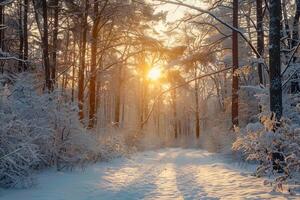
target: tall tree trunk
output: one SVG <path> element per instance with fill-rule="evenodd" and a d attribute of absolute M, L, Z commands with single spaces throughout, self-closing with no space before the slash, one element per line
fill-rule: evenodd
<path fill-rule="evenodd" d="M 49 92 L 50 91 L 52 90 L 52 86 L 50 74 L 50 68 L 49 57 L 49 53 L 48 34 L 48 23 L 47 2 L 46 0 L 42 0 L 42 4 L 43 20 L 43 33 L 42 40 L 43 46 L 42 44 L 43 51 L 43 55 L 45 72 L 45 76 L 46 86 Z"/>
<path fill-rule="evenodd" d="M 177 98 L 176 89 L 175 89 L 171 91 L 172 101 L 173 117 L 173 126 L 175 139 L 179 138 L 178 137 L 178 121 L 177 117 L 178 119 L 177 114 L 177 100 L 176 100 Z"/>
<path fill-rule="evenodd" d="M 99 7 L 98 0 L 94 0 L 94 20 L 92 30 L 91 52 L 91 60 L 89 88 L 89 128 L 93 128 L 95 124 L 96 118 L 96 91 L 97 67 L 97 50 L 98 32 L 99 18 L 98 13 Z"/>
<path fill-rule="evenodd" d="M 232 55 L 233 67 L 232 86 L 232 125 L 234 126 L 238 126 L 239 122 L 238 117 L 238 95 L 239 81 L 239 77 L 237 73 L 236 72 L 238 68 L 239 64 L 238 55 L 238 33 L 235 31 L 233 31 L 232 36 Z M 238 0 L 233 0 L 233 26 L 236 28 L 238 28 Z"/>
<path fill-rule="evenodd" d="M 195 124 L 196 138 L 200 139 L 200 121 L 199 104 L 199 82 L 197 79 L 195 82 L 195 102 L 196 106 L 195 111 L 195 120 L 196 118 Z M 197 77 L 197 70 L 195 67 L 195 77 Z"/>
<path fill-rule="evenodd" d="M 0 46 L 2 50 L 3 51 L 4 51 L 3 46 L 3 37 L 4 27 L 3 29 L 4 23 L 4 19 L 3 21 L 4 17 L 3 18 L 4 14 L 4 6 L 0 6 L 0 23 L 1 27 L 0 32 Z"/>
<path fill-rule="evenodd" d="M 24 58 L 24 51 L 23 53 L 24 48 L 24 44 L 23 29 L 23 6 L 21 0 L 19 2 L 19 24 L 18 28 L 19 32 L 19 59 L 23 60 Z M 19 72 L 23 70 L 24 70 L 23 62 L 21 61 L 19 61 L 19 65 L 18 68 Z"/>
<path fill-rule="evenodd" d="M 263 11 L 262 0 L 256 0 L 256 4 L 257 26 L 257 50 L 260 55 L 263 56 L 264 52 L 264 39 L 263 22 Z M 258 65 L 258 71 L 259 79 L 259 83 L 263 85 L 264 84 L 263 75 L 263 64 L 259 62 Z"/>
<path fill-rule="evenodd" d="M 54 0 L 54 5 L 53 3 L 54 9 L 54 20 L 53 35 L 53 39 L 52 43 L 53 48 L 52 53 L 52 59 L 51 74 L 51 78 L 53 86 L 54 86 L 56 78 L 57 59 L 57 53 L 58 31 L 58 27 L 59 7 L 59 0 Z"/>
<path fill-rule="evenodd" d="M 24 47 L 24 60 L 28 60 L 29 53 L 27 52 L 29 52 L 28 41 L 28 14 L 29 6 L 29 2 L 28 0 L 24 0 L 23 4 L 24 8 L 23 17 L 23 31 Z M 24 65 L 24 69 L 27 70 L 28 68 L 28 62 L 25 62 Z"/>
<path fill-rule="evenodd" d="M 80 59 L 80 63 L 78 77 L 79 77 L 78 84 L 78 98 L 79 118 L 81 122 L 84 118 L 84 113 L 83 109 L 84 103 L 84 83 L 85 77 L 86 59 L 86 53 L 87 33 L 87 28 L 88 30 L 87 20 L 89 5 L 89 1 L 87 0 L 85 0 L 85 4 L 84 13 L 82 19 L 81 25 L 82 30 L 81 37 L 81 43 L 80 48 L 81 46 Z"/>
<path fill-rule="evenodd" d="M 3 52 L 4 50 L 4 6 L 0 6 L 0 26 L 1 24 L 0 31 L 0 47 Z M 0 61 L 1 71 L 2 75 L 4 72 L 4 62 L 2 61 Z"/>
<path fill-rule="evenodd" d="M 281 33 L 281 2 L 277 0 L 270 0 L 270 7 L 269 5 L 270 13 L 270 18 L 269 37 L 270 45 L 269 52 L 270 74 L 269 72 L 270 80 L 270 110 L 276 114 L 276 119 L 279 121 L 282 115 L 282 94 L 281 71 L 280 45 Z"/>
<path fill-rule="evenodd" d="M 114 121 L 117 127 L 119 127 L 120 123 L 120 117 L 121 101 L 121 94 L 122 78 L 122 66 L 119 66 L 117 75 L 118 75 L 117 85 L 117 89 L 115 97 L 115 106 Z"/>

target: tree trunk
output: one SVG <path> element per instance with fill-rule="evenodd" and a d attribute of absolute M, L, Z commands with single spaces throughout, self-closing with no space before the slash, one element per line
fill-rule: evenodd
<path fill-rule="evenodd" d="M 28 18 L 29 2 L 28 0 L 24 0 L 23 4 L 24 8 L 23 17 L 23 32 L 24 48 L 24 60 L 28 60 L 29 51 L 28 42 Z M 25 62 L 24 65 L 24 69 L 27 70 L 28 68 L 28 62 Z"/>
<path fill-rule="evenodd" d="M 24 58 L 24 51 L 23 53 L 24 48 L 24 44 L 23 27 L 23 6 L 20 0 L 19 3 L 19 27 L 18 25 L 19 33 L 19 59 L 23 60 Z M 23 62 L 21 61 L 19 61 L 18 71 L 20 72 L 24 70 Z"/>
<path fill-rule="evenodd" d="M 90 72 L 89 91 L 89 128 L 93 128 L 95 124 L 96 116 L 96 88 L 97 70 L 96 72 L 97 66 L 97 52 L 98 26 L 99 22 L 98 13 L 98 0 L 94 0 L 94 21 L 92 29 L 92 33 L 91 50 L 91 63 Z"/>
<path fill-rule="evenodd" d="M 196 106 L 195 111 L 195 120 L 196 118 L 195 124 L 196 138 L 200 139 L 200 121 L 199 104 L 199 82 L 197 79 L 195 82 L 195 102 Z M 197 77 L 197 69 L 195 69 L 195 77 Z"/>
<path fill-rule="evenodd" d="M 4 24 L 4 19 L 3 21 L 4 17 L 3 18 L 4 14 L 4 6 L 0 6 L 0 23 L 1 27 L 0 32 L 0 46 L 2 50 L 3 51 L 4 51 L 3 46 L 3 35 L 4 29 L 2 28 Z"/>
<path fill-rule="evenodd" d="M 51 79 L 53 86 L 55 83 L 56 77 L 57 59 L 57 51 L 58 33 L 58 25 L 59 7 L 59 0 L 54 0 L 54 19 L 53 36 L 53 42 L 52 46 L 53 46 L 52 54 L 52 58 L 51 75 Z"/>
<path fill-rule="evenodd" d="M 42 40 L 43 46 L 42 44 L 43 51 L 43 55 L 45 72 L 45 76 L 46 86 L 49 92 L 50 91 L 52 90 L 52 86 L 50 74 L 49 54 L 48 34 L 48 19 L 47 6 L 47 2 L 46 0 L 42 0 L 43 21 L 43 33 Z"/>
<path fill-rule="evenodd" d="M 232 125 L 234 126 L 238 126 L 239 123 L 238 118 L 238 95 L 239 81 L 239 77 L 237 73 L 236 72 L 238 68 L 239 63 L 238 58 L 238 33 L 235 31 L 233 31 L 232 36 L 232 57 L 233 65 L 232 92 Z M 238 0 L 233 0 L 233 26 L 236 28 L 238 28 Z"/>
<path fill-rule="evenodd" d="M 173 117 L 173 126 L 175 139 L 179 138 L 178 137 L 178 126 L 177 122 L 178 124 L 177 113 L 177 103 L 176 98 L 177 94 L 176 93 L 176 89 L 175 89 L 171 91 L 172 101 Z"/>
<path fill-rule="evenodd" d="M 0 26 L 1 24 L 0 33 L 0 47 L 3 52 L 4 50 L 4 28 L 3 30 L 4 22 L 4 6 L 0 6 Z M 0 61 L 1 71 L 2 75 L 4 72 L 4 62 L 2 61 Z"/>
<path fill-rule="evenodd" d="M 270 26 L 269 37 L 270 43 L 269 54 L 270 74 L 269 72 L 270 80 L 270 110 L 276 115 L 276 119 L 279 121 L 282 115 L 282 94 L 281 71 L 280 47 L 281 31 L 281 2 L 277 0 L 270 0 Z"/>
<path fill-rule="evenodd" d="M 256 0 L 256 5 L 257 11 L 256 9 L 257 21 L 257 50 L 260 55 L 263 56 L 264 52 L 264 39 L 263 22 L 263 13 L 262 0 Z M 258 71 L 259 79 L 259 83 L 263 85 L 264 84 L 263 75 L 263 64 L 259 62 L 258 65 Z"/>
<path fill-rule="evenodd" d="M 78 77 L 79 77 L 78 84 L 78 98 L 79 118 L 81 122 L 84 118 L 84 113 L 83 109 L 84 101 L 84 85 L 86 62 L 86 58 L 85 60 L 86 55 L 86 51 L 87 35 L 87 28 L 88 30 L 87 20 L 89 5 L 89 4 L 88 0 L 85 0 L 85 10 L 82 19 L 82 25 L 81 23 L 82 28 L 81 39 L 81 43 L 80 48 L 81 46 L 80 59 L 80 63 Z"/>
<path fill-rule="evenodd" d="M 117 85 L 117 89 L 115 97 L 115 108 L 114 119 L 114 123 L 115 123 L 117 127 L 119 127 L 120 121 L 120 117 L 121 101 L 121 93 L 122 77 L 122 66 L 119 66 L 117 75 L 118 75 Z"/>

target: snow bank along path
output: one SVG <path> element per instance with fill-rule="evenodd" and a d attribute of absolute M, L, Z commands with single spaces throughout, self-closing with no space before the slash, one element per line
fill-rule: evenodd
<path fill-rule="evenodd" d="M 117 159 L 107 163 L 100 163 L 89 167 L 81 172 L 61 172 L 49 171 L 41 173 L 37 178 L 38 184 L 31 189 L 23 190 L 0 190 L 0 200 L 106 200 L 129 199 L 219 199 L 299 199 L 299 196 L 289 196 L 270 192 L 271 188 L 263 185 L 263 180 L 251 176 L 251 166 L 249 165 L 232 162 L 220 155 L 211 153 L 201 150 L 169 149 L 163 149 L 161 150 L 145 152 L 136 154 L 130 158 Z"/>

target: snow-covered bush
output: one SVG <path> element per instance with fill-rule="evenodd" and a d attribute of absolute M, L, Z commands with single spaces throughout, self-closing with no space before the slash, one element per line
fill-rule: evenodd
<path fill-rule="evenodd" d="M 286 118 L 283 117 L 279 125 L 274 118 L 276 118 L 268 111 L 268 107 L 266 105 L 268 97 L 266 90 L 265 92 L 257 95 L 262 107 L 262 112 L 257 116 L 260 120 L 255 123 L 249 123 L 245 128 L 237 130 L 238 137 L 233 145 L 233 149 L 243 152 L 247 160 L 255 160 L 259 162 L 259 165 L 256 172 L 256 176 L 268 176 L 273 178 L 273 181 L 269 182 L 274 185 L 276 190 L 282 190 L 282 185 L 299 179 L 300 169 L 300 130 L 299 121 L 297 121 L 295 117 L 291 119 L 291 116 L 299 116 L 299 111 L 295 105 L 288 103 L 286 108 L 285 115 Z"/>
<path fill-rule="evenodd" d="M 2 75 L 0 78 L 0 177 L 0 187 L 28 187 L 32 182 L 30 176 L 33 170 L 51 166 L 55 166 L 59 170 L 72 168 L 75 166 L 81 166 L 88 162 L 94 162 L 100 160 L 105 160 L 119 156 L 124 152 L 126 147 L 121 142 L 115 138 L 100 139 L 97 135 L 85 129 L 81 124 L 78 119 L 76 106 L 66 101 L 66 97 L 59 91 L 55 91 L 50 94 L 39 91 L 37 86 L 40 86 L 37 76 L 27 73 L 16 75 Z"/>

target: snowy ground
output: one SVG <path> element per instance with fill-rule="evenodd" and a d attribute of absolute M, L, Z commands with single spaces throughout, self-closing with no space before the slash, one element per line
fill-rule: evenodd
<path fill-rule="evenodd" d="M 290 196 L 271 192 L 271 188 L 263 185 L 263 180 L 251 176 L 251 170 L 252 166 L 244 164 L 232 162 L 220 155 L 210 153 L 200 150 L 168 149 L 145 152 L 136 154 L 130 159 L 125 158 L 117 159 L 107 163 L 100 163 L 89 167 L 82 172 L 59 172 L 49 171 L 41 173 L 37 178 L 38 183 L 34 188 L 26 190 L 0 190 L 0 200 L 6 200 L 98 200 L 137 199 L 276 199 L 300 199 L 300 196 Z"/>

